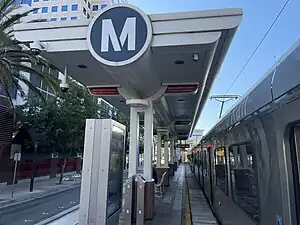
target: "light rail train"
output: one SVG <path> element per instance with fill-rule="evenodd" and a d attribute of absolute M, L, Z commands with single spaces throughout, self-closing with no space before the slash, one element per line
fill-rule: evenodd
<path fill-rule="evenodd" d="M 276 63 L 244 97 L 205 135 L 189 157 L 192 162 L 191 167 L 216 216 L 222 225 L 293 225 L 300 224 L 300 39 L 287 53 L 281 57 L 280 62 Z"/>

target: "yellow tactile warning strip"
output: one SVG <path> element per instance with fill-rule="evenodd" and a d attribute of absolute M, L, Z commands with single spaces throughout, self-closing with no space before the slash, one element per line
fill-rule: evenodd
<path fill-rule="evenodd" d="M 186 194 L 185 203 L 185 207 L 186 211 L 185 209 L 186 214 L 185 216 L 186 220 L 185 223 L 186 221 L 185 225 L 190 225 L 192 224 L 191 219 L 190 204 L 189 192 L 188 191 L 187 182 L 186 185 Z"/>

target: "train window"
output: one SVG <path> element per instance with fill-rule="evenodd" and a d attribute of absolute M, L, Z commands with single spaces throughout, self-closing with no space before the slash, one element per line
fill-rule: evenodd
<path fill-rule="evenodd" d="M 215 161 L 215 165 L 216 181 L 216 186 L 217 186 L 227 194 L 228 194 L 227 169 L 226 163 L 227 159 L 226 150 L 225 152 L 225 147 L 220 147 L 216 149 L 215 150 L 215 158 L 214 156 Z"/>
<path fill-rule="evenodd" d="M 242 208 L 256 221 L 258 221 L 260 216 L 260 210 L 258 194 L 257 187 L 257 172 L 255 160 L 252 148 L 251 148 L 250 144 L 242 144 L 240 145 L 234 145 L 229 148 L 229 153 L 231 181 L 232 191 L 233 200 Z"/>

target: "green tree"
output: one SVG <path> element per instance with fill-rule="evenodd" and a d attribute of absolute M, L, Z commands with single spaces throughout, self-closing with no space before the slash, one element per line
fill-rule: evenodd
<path fill-rule="evenodd" d="M 83 153 L 84 143 L 85 129 L 85 125 L 86 119 L 93 118 L 99 118 L 99 109 L 98 100 L 89 94 L 86 88 L 80 86 L 73 83 L 67 93 L 62 93 L 57 99 L 58 112 L 56 113 L 57 124 L 55 124 L 56 128 L 59 128 L 56 133 L 59 143 L 57 144 L 57 148 L 59 153 L 63 154 L 64 158 L 64 162 L 62 168 L 62 172 L 60 178 L 60 184 L 62 181 L 63 173 L 65 168 L 67 156 L 76 154 L 77 153 Z M 63 148 L 59 147 L 63 145 Z"/>
<path fill-rule="evenodd" d="M 74 82 L 70 82 L 70 90 L 66 93 L 59 93 L 56 97 L 54 101 L 46 102 L 40 101 L 36 99 L 32 101 L 27 101 L 27 103 L 17 109 L 18 121 L 17 120 L 18 127 L 22 126 L 26 122 L 39 133 L 43 133 L 47 138 L 47 143 L 43 143 L 48 145 L 48 151 L 51 153 L 58 153 L 64 160 L 61 166 L 61 174 L 59 183 L 62 182 L 64 172 L 68 156 L 69 157 L 73 157 L 79 153 L 83 153 L 85 129 L 85 121 L 89 118 L 99 118 L 99 106 L 98 101 L 96 98 L 89 94 L 85 87 L 80 86 Z"/>
<path fill-rule="evenodd" d="M 68 157 L 73 157 L 79 153 L 83 153 L 84 146 L 85 126 L 86 119 L 105 118 L 109 118 L 111 115 L 111 106 L 98 103 L 98 99 L 94 97 L 88 92 L 86 88 L 71 80 L 69 81 L 70 87 L 69 92 L 63 93 L 59 92 L 54 101 L 43 102 L 38 99 L 32 99 L 22 106 L 18 106 L 16 110 L 17 118 L 16 126 L 19 128 L 26 124 L 30 127 L 35 129 L 37 133 L 41 133 L 47 137 L 42 139 L 48 141 L 42 144 L 48 146 L 47 151 L 50 153 L 58 153 L 59 156 L 64 158 L 63 162 L 61 165 L 61 173 L 59 183 L 62 182 L 66 164 Z M 129 128 L 129 118 L 123 113 L 117 110 L 116 115 L 116 120 Z"/>

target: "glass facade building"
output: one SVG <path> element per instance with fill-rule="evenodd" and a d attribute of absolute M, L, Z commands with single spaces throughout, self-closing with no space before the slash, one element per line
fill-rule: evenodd
<path fill-rule="evenodd" d="M 33 20 L 40 19 L 50 21 L 72 20 L 83 19 L 90 19 L 102 9 L 106 8 L 109 4 L 118 3 L 121 1 L 105 0 L 71 0 L 73 1 L 67 0 L 30 0 L 32 1 L 26 0 L 20 0 L 15 2 L 18 4 L 27 5 L 35 9 L 30 15 Z"/>

